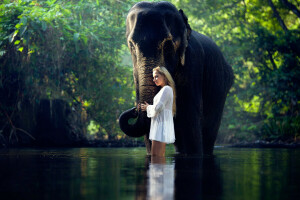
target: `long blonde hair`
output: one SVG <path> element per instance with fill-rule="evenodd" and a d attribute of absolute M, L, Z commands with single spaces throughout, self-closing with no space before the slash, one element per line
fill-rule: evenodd
<path fill-rule="evenodd" d="M 168 70 L 164 67 L 161 67 L 159 66 L 155 68 L 154 67 L 153 72 L 156 71 L 160 74 L 165 77 L 166 83 L 168 85 L 172 88 L 173 92 L 173 104 L 172 108 L 173 116 L 177 115 L 176 114 L 176 92 L 175 83 L 171 75 Z"/>

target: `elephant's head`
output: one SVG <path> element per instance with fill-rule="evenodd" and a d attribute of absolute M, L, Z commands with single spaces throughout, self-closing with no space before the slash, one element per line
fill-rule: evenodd
<path fill-rule="evenodd" d="M 159 90 L 153 82 L 152 71 L 156 66 L 165 66 L 174 78 L 176 68 L 184 65 L 185 59 L 185 50 L 188 44 L 189 37 L 191 33 L 191 29 L 187 22 L 187 19 L 182 10 L 177 10 L 175 6 L 170 3 L 166 2 L 151 3 L 147 2 L 141 2 L 134 5 L 130 10 L 127 17 L 126 26 L 126 31 L 127 43 L 132 55 L 133 65 L 134 69 L 133 72 L 136 89 L 136 103 L 144 103 L 145 101 L 151 104 L 155 95 Z M 144 112 L 131 109 L 121 114 L 119 121 L 122 131 L 126 134 L 133 137 L 138 137 L 149 133 L 150 121 Z M 137 116 L 138 118 L 136 123 L 132 125 L 128 124 L 128 119 Z"/>

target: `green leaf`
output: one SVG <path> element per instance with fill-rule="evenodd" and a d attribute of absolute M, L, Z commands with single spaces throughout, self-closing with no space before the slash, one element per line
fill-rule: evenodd
<path fill-rule="evenodd" d="M 9 42 L 12 43 L 13 42 L 15 37 L 18 33 L 20 31 L 16 30 L 11 34 L 10 34 L 9 38 Z"/>
<path fill-rule="evenodd" d="M 22 23 L 18 23 L 18 25 L 17 23 L 15 27 L 18 29 L 23 25 Z"/>

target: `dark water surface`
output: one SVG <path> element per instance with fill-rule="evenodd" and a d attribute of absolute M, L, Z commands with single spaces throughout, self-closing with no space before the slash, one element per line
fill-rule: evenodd
<path fill-rule="evenodd" d="M 184 156 L 174 155 L 173 147 L 168 146 L 166 160 L 156 160 L 146 156 L 145 148 L 72 148 L 50 149 L 0 149 L 0 199 L 21 199 L 47 199 L 51 200 L 66 199 L 85 199 L 89 200 L 100 199 L 194 199 L 254 200 L 258 199 L 265 200 L 300 199 L 300 149 L 267 149 L 215 148 L 214 157 L 204 158 L 193 156 Z"/>

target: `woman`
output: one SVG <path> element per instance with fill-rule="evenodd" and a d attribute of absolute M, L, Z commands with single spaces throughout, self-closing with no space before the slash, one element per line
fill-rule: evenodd
<path fill-rule="evenodd" d="M 172 77 L 168 71 L 165 67 L 157 67 L 153 69 L 153 80 L 156 85 L 161 87 L 160 91 L 156 95 L 153 101 L 153 105 L 149 105 L 147 102 L 139 105 L 142 111 L 147 111 L 147 117 L 151 118 L 151 124 L 149 138 L 152 142 L 151 155 L 154 156 L 165 156 L 165 148 L 167 143 L 175 143 L 175 138 L 173 118 L 176 112 L 176 105 L 175 98 L 176 100 L 175 84 Z"/>

